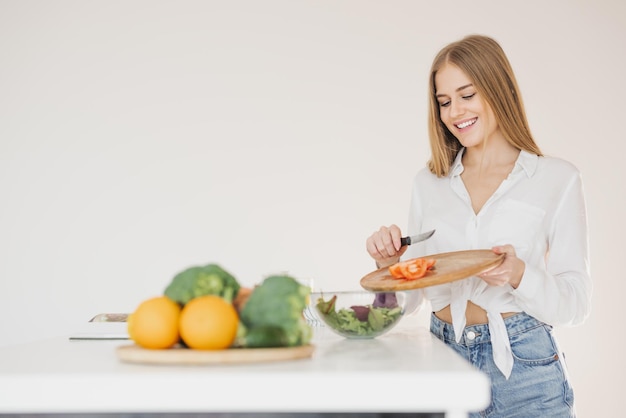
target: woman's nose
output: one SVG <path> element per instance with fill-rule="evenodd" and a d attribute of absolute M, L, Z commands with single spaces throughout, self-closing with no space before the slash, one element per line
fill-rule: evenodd
<path fill-rule="evenodd" d="M 450 102 L 450 114 L 452 117 L 456 117 L 463 114 L 464 110 L 463 106 L 461 102 L 456 100 L 454 100 Z"/>

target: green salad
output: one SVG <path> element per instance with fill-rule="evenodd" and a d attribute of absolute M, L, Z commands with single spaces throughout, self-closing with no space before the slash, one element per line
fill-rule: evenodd
<path fill-rule="evenodd" d="M 398 304 L 394 293 L 378 293 L 371 304 L 354 306 L 347 308 L 336 309 L 336 305 L 337 295 L 333 295 L 330 299 L 326 300 L 322 297 L 318 298 L 316 305 L 317 310 L 326 324 L 332 328 L 338 333 L 347 337 L 368 338 L 376 337 L 382 333 L 401 318 L 402 314 L 402 309 Z"/>

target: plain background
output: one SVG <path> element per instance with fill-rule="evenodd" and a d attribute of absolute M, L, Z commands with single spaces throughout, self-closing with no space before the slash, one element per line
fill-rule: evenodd
<path fill-rule="evenodd" d="M 580 418 L 619 416 L 623 392 L 616 384 L 623 376 L 624 235 L 624 163 L 626 4 L 620 0 L 558 1 L 332 1 L 0 1 L 0 346 L 68 334 L 99 312 L 131 312 L 140 301 L 160 293 L 175 274 L 187 267 L 216 261 L 246 285 L 253 285 L 269 274 L 286 272 L 320 290 L 357 289 L 359 279 L 374 267 L 364 249 L 365 238 L 382 224 L 406 225 L 410 182 L 429 157 L 426 126 L 427 80 L 431 59 L 442 46 L 472 32 L 496 37 L 506 51 L 518 76 L 534 136 L 545 153 L 570 160 L 582 171 L 588 200 L 592 270 L 595 286 L 593 312 L 585 326 L 558 330 L 574 382 Z"/>

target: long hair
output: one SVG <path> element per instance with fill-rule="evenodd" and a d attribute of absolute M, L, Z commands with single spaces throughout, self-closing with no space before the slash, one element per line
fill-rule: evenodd
<path fill-rule="evenodd" d="M 445 64 L 453 64 L 463 71 L 471 80 L 480 96 L 492 109 L 497 123 L 506 140 L 516 148 L 541 156 L 542 154 L 535 142 L 530 131 L 518 85 L 511 66 L 502 48 L 494 39 L 480 35 L 470 35 L 443 48 L 436 56 L 431 67 L 429 83 L 429 111 L 428 122 L 429 136 L 432 155 L 428 163 L 429 170 L 440 178 L 447 175 L 451 165 L 462 145 L 441 121 L 439 104 L 436 97 L 435 75 Z"/>

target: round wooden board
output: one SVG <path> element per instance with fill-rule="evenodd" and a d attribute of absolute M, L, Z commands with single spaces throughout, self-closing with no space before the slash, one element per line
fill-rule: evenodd
<path fill-rule="evenodd" d="M 133 344 L 121 346 L 116 349 L 117 356 L 122 362 L 146 364 L 181 365 L 204 365 L 233 364 L 265 362 L 291 360 L 311 357 L 314 350 L 314 345 L 306 345 L 294 347 L 259 348 L 236 348 L 220 350 L 197 350 L 179 347 L 159 350 L 146 349 Z"/>
<path fill-rule="evenodd" d="M 436 254 L 422 257 L 436 259 L 435 269 L 429 271 L 426 276 L 416 280 L 396 279 L 390 275 L 388 268 L 382 268 L 369 273 L 361 279 L 360 284 L 364 289 L 372 291 L 394 291 L 411 290 L 438 285 L 468 278 L 500 264 L 504 258 L 504 254 L 498 255 L 489 250 L 468 250 Z"/>

